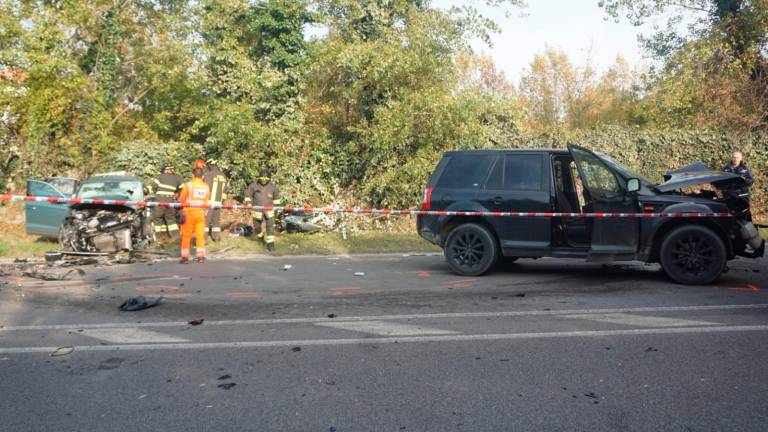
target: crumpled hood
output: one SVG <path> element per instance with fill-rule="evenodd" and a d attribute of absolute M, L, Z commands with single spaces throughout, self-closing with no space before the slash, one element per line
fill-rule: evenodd
<path fill-rule="evenodd" d="M 668 192 L 686 187 L 705 184 L 711 184 L 717 188 L 721 189 L 740 186 L 744 184 L 745 180 L 736 174 L 712 170 L 701 162 L 696 162 L 669 172 L 664 175 L 665 182 L 654 187 L 661 192 Z"/>

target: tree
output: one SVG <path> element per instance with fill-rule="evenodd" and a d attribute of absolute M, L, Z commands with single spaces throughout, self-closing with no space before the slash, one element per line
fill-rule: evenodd
<path fill-rule="evenodd" d="M 631 118 L 634 107 L 637 101 L 636 90 L 636 73 L 632 71 L 622 57 L 618 57 L 615 62 L 604 74 L 600 75 L 589 62 L 580 67 L 573 65 L 563 52 L 548 47 L 543 54 L 536 54 L 528 69 L 521 79 L 520 91 L 526 105 L 529 126 L 535 130 L 565 127 L 575 129 L 592 127 L 601 124 L 625 124 L 633 122 Z"/>
<path fill-rule="evenodd" d="M 650 121 L 681 126 L 699 126 L 703 124 L 746 130 L 768 127 L 768 28 L 768 0 L 600 0 L 608 15 L 617 19 L 624 14 L 635 25 L 640 25 L 653 15 L 670 14 L 667 28 L 642 39 L 645 46 L 656 58 L 662 61 L 662 67 L 652 78 L 648 91 L 654 96 L 646 106 Z M 685 17 L 690 23 L 685 31 L 680 27 Z"/>

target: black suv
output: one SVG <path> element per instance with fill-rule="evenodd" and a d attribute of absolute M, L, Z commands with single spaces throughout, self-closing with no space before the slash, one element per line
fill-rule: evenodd
<path fill-rule="evenodd" d="M 706 284 L 716 280 L 724 270 L 727 262 L 738 255 L 753 258 L 762 257 L 766 244 L 751 221 L 748 192 L 743 189 L 744 179 L 734 174 L 710 170 L 701 163 L 692 164 L 665 175 L 665 183 L 657 184 L 630 170 L 606 155 L 571 144 L 567 150 L 556 149 L 455 151 L 446 153 L 433 174 L 423 194 L 422 210 L 444 211 L 599 213 L 640 213 L 679 212 L 730 213 L 732 218 L 680 218 L 664 217 L 642 218 L 478 217 L 440 215 L 424 215 L 417 218 L 418 233 L 425 239 L 443 248 L 446 259 L 453 271 L 461 275 L 475 276 L 485 273 L 503 256 L 507 260 L 525 257 L 585 258 L 589 261 L 631 261 L 660 262 L 664 271 L 671 279 L 684 284 Z"/>

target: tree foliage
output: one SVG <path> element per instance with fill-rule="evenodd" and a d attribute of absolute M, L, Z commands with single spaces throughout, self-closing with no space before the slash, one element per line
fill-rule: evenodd
<path fill-rule="evenodd" d="M 680 127 L 700 127 L 705 125 L 745 130 L 764 129 L 768 126 L 768 18 L 768 0 L 600 0 L 608 15 L 618 19 L 623 16 L 638 26 L 653 16 L 664 15 L 669 16 L 667 27 L 642 38 L 647 50 L 663 63 L 649 84 L 650 97 L 644 107 L 646 117 L 661 125 Z"/>

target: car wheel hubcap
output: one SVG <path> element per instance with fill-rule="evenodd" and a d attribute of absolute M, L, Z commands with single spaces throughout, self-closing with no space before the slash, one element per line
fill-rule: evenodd
<path fill-rule="evenodd" d="M 689 236 L 679 239 L 672 248 L 672 261 L 675 266 L 685 274 L 696 276 L 709 271 L 715 261 L 715 251 L 713 245 L 705 238 L 694 235 L 687 235 Z"/>
<path fill-rule="evenodd" d="M 481 262 L 485 254 L 485 247 L 481 238 L 475 234 L 470 232 L 459 234 L 453 242 L 451 249 L 451 256 L 454 261 L 455 262 L 462 266 L 473 267 Z"/>

